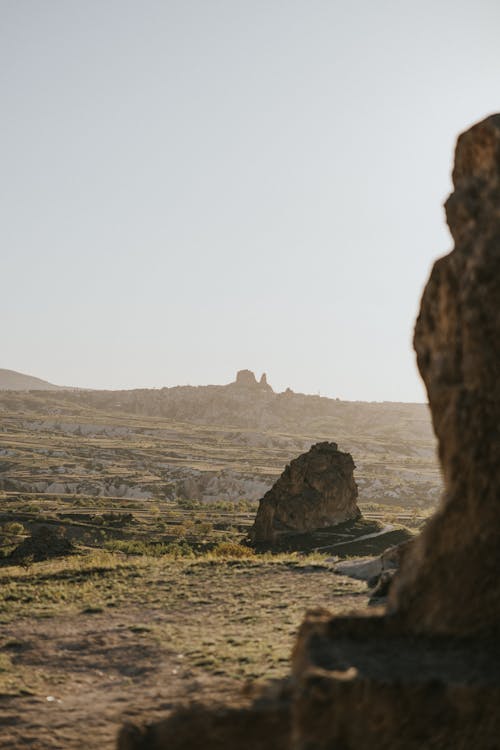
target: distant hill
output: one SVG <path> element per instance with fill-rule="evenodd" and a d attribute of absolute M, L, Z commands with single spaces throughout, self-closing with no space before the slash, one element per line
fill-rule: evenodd
<path fill-rule="evenodd" d="M 180 497 L 189 500 L 254 500 L 263 496 L 289 461 L 319 442 L 332 441 L 353 455 L 361 501 L 417 509 L 435 507 L 443 488 L 436 453 L 436 442 L 426 404 L 349 402 L 286 390 L 276 394 L 263 375 L 258 382 L 251 371 L 241 371 L 233 382 L 226 385 L 180 386 L 170 388 L 111 391 L 60 389 L 33 377 L 14 382 L 15 391 L 0 385 L 0 489 L 17 492 L 119 497 L 132 499 Z"/>
<path fill-rule="evenodd" d="M 296 393 L 289 389 L 280 393 L 275 393 L 264 377 L 258 382 L 251 371 L 241 371 L 234 382 L 227 385 L 181 386 L 155 389 L 101 390 L 64 389 L 58 396 L 60 409 L 96 409 L 107 413 L 141 415 L 197 425 L 210 425 L 269 433 L 274 432 L 308 435 L 317 439 L 340 440 L 364 444 L 368 437 L 391 442 L 397 447 L 403 441 L 411 444 L 423 440 L 428 451 L 434 453 L 434 438 L 427 404 L 387 402 L 351 402 L 314 395 Z M 423 447 L 415 444 L 416 453 Z"/>
<path fill-rule="evenodd" d="M 253 372 L 246 370 L 238 372 L 235 381 L 227 385 L 181 386 L 150 389 L 110 390 L 90 390 L 57 386 L 40 379 L 12 371 L 0 369 L 0 390 L 35 391 L 60 391 L 65 404 L 117 413 L 141 415 L 195 424 L 215 425 L 269 432 L 286 432 L 330 437 L 348 434 L 362 441 L 368 434 L 397 442 L 420 440 L 435 443 L 427 404 L 387 402 L 351 402 L 314 395 L 296 393 L 289 389 L 277 394 L 268 383 L 265 374 L 258 382 Z"/>
<path fill-rule="evenodd" d="M 17 391 L 40 390 L 47 391 L 64 390 L 68 390 L 63 386 L 55 385 L 39 378 L 14 371 L 0 368 L 0 390 L 12 390 Z"/>

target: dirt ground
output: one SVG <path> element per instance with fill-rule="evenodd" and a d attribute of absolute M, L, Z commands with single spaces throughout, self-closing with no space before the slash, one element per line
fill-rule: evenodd
<path fill-rule="evenodd" d="M 289 557 L 272 560 L 169 560 L 147 559 L 119 561 L 115 555 L 94 560 L 36 564 L 30 570 L 15 568 L 0 570 L 0 749 L 22 748 L 74 750 L 113 749 L 119 726 L 125 721 L 164 717 L 179 702 L 228 695 L 244 689 L 248 680 L 278 678 L 287 674 L 294 635 L 307 609 L 321 606 L 340 613 L 367 605 L 366 587 L 361 583 L 334 575 L 331 564 Z"/>

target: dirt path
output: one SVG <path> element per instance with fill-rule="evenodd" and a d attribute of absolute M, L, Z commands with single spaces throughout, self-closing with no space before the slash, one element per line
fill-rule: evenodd
<path fill-rule="evenodd" d="M 221 562 L 154 562 L 101 573 L 93 584 L 94 605 L 89 604 L 89 591 L 82 582 L 82 572 L 61 578 L 63 571 L 41 568 L 39 576 L 19 573 L 17 584 L 14 575 L 4 599 L 16 608 L 0 627 L 0 683 L 3 694 L 0 698 L 0 749 L 20 748 L 75 750 L 112 750 L 118 729 L 124 721 L 164 717 L 175 705 L 184 700 L 217 697 L 243 689 L 247 680 L 276 678 L 286 674 L 294 634 L 307 608 L 322 606 L 341 612 L 366 604 L 365 584 L 333 575 L 331 566 L 277 563 Z M 30 597 L 38 597 L 36 608 Z"/>

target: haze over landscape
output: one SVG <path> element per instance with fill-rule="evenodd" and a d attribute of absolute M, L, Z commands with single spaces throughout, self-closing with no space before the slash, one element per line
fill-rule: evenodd
<path fill-rule="evenodd" d="M 353 750 L 493 750 L 500 735 L 500 472 L 500 115 L 498 109 L 500 5 L 494 1 L 415 3 L 319 0 L 0 0 L 0 237 L 2 278 L 0 388 L 0 750 L 321 750 L 343 747 Z"/>
<path fill-rule="evenodd" d="M 2 366 L 66 386 L 120 388 L 228 383 L 239 368 L 270 372 L 274 387 L 355 400 L 425 401 L 410 344 L 419 295 L 434 257 L 451 246 L 440 207 L 450 188 L 449 176 L 455 133 L 496 108 L 500 6 L 491 0 L 472 3 L 363 3 L 360 8 L 329 2 L 122 2 L 3 1 L 0 5 L 0 90 L 3 105 L 0 185 L 2 269 Z"/>

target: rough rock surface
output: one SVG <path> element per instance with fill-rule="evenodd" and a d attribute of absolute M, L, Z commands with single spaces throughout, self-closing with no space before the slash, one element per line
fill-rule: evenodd
<path fill-rule="evenodd" d="M 411 636 L 401 621 L 382 616 L 334 618 L 325 610 L 309 613 L 301 628 L 294 651 L 292 664 L 295 681 L 292 714 L 292 750 L 364 750 L 371 747 L 380 750 L 491 750 L 497 747 L 500 728 L 500 676 L 498 668 L 500 653 L 497 639 L 463 639 L 438 636 Z"/>
<path fill-rule="evenodd" d="M 454 250 L 435 264 L 423 296 L 414 339 L 419 369 L 426 384 L 445 482 L 445 490 L 440 509 L 428 525 L 404 565 L 390 595 L 391 612 L 397 611 L 412 630 L 467 635 L 500 631 L 500 590 L 498 575 L 500 568 L 500 178 L 500 115 L 495 115 L 476 125 L 458 138 L 453 176 L 455 190 L 446 203 L 448 223 L 455 242 Z"/>
<path fill-rule="evenodd" d="M 313 445 L 308 452 L 291 461 L 275 484 L 261 499 L 255 521 L 250 534 L 251 541 L 258 543 L 274 543 L 283 534 L 302 533 L 328 527 L 360 516 L 357 500 L 358 491 L 353 475 L 355 466 L 351 454 L 339 451 L 336 443 L 323 442 Z"/>
<path fill-rule="evenodd" d="M 335 573 L 353 578 L 359 580 L 365 580 L 370 587 L 375 586 L 379 578 L 382 574 L 390 571 L 394 572 L 400 568 L 404 556 L 408 554 L 414 541 L 414 537 L 408 540 L 387 548 L 379 555 L 375 557 L 360 557 L 356 559 L 349 559 L 338 563 L 335 567 Z"/>

